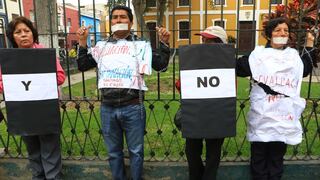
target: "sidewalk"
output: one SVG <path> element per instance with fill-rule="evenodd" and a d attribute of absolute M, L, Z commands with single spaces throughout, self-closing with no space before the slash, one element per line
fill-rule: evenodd
<path fill-rule="evenodd" d="M 73 74 L 70 75 L 70 84 L 72 85 L 77 83 L 82 82 L 82 74 L 80 71 L 79 73 Z M 85 80 L 90 79 L 96 77 L 96 70 L 94 69 L 90 70 L 89 70 L 85 72 L 84 73 L 84 78 Z M 69 84 L 67 73 L 68 72 L 64 72 L 66 73 L 66 79 L 64 83 L 63 83 L 61 87 L 67 87 Z"/>
<path fill-rule="evenodd" d="M 311 81 L 312 82 L 320 82 L 320 77 L 318 74 L 317 76 L 313 75 Z M 309 82 L 310 78 L 308 75 L 307 77 L 303 78 L 303 82 Z"/>
<path fill-rule="evenodd" d="M 318 64 L 319 67 L 317 68 L 314 67 L 312 71 L 312 77 L 311 82 L 320 82 L 320 68 L 320 64 Z M 304 83 L 305 82 L 309 82 L 310 78 L 308 75 L 307 77 L 303 78 Z"/>
<path fill-rule="evenodd" d="M 63 171 L 63 179 L 70 180 L 92 180 L 111 179 L 111 173 L 110 168 L 106 160 L 88 160 L 83 159 L 79 160 L 63 160 L 62 173 Z M 178 162 L 168 162 L 164 161 L 156 162 L 144 162 L 143 171 L 143 178 L 147 180 L 184 180 L 188 179 L 188 171 L 187 162 L 179 160 Z M 293 161 L 284 161 L 284 172 L 281 180 L 314 180 L 319 179 L 320 165 L 319 160 L 297 160 Z M 20 180 L 31 179 L 31 172 L 27 169 L 28 159 L 12 158 L 8 158 L 6 157 L 1 159 L 0 168 L 0 179 Z M 245 180 L 250 179 L 250 170 L 249 163 L 246 159 L 244 162 L 221 162 L 219 168 L 217 178 L 218 180 L 235 179 Z M 125 160 L 125 171 L 129 173 L 129 162 Z"/>

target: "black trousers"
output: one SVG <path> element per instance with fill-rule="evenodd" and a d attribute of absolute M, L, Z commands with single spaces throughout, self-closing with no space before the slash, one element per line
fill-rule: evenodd
<path fill-rule="evenodd" d="M 286 152 L 287 148 L 286 144 L 282 142 L 252 142 L 251 145 L 251 159 L 250 164 L 252 179 L 255 180 L 280 180 L 282 176 L 283 172 L 283 168 L 284 156 Z"/>
<path fill-rule="evenodd" d="M 221 149 L 224 139 L 225 138 L 215 139 L 196 139 L 186 138 L 186 148 L 185 150 L 187 158 L 188 163 L 189 175 L 189 179 L 192 180 L 215 180 L 217 175 L 217 171 L 219 166 L 221 154 Z M 206 156 L 205 165 L 204 165 L 201 157 L 202 153 L 203 145 L 203 140 L 205 140 L 206 144 Z"/>
<path fill-rule="evenodd" d="M 61 174 L 62 164 L 61 160 L 60 139 L 60 134 L 49 134 L 47 135 L 24 136 L 22 138 L 26 145 L 28 153 L 29 164 L 29 168 L 30 168 L 32 172 L 32 180 L 47 180 L 52 179 L 56 180 L 61 179 Z"/>

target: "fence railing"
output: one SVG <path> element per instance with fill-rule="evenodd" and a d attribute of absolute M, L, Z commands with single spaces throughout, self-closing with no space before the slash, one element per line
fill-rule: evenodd
<path fill-rule="evenodd" d="M 75 60 L 70 51 L 75 48 L 77 40 L 75 32 L 79 27 L 90 20 L 83 17 L 81 13 L 90 12 L 93 28 L 89 41 L 93 45 L 97 39 L 102 39 L 109 34 L 110 22 L 102 20 L 111 12 L 109 6 L 102 6 L 102 10 L 98 4 L 89 5 L 84 8 L 81 0 L 71 5 L 62 0 L 57 4 L 56 23 L 57 31 L 51 29 L 50 33 L 46 34 L 58 39 L 58 44 L 53 46 L 60 49 L 60 60 L 68 76 L 68 82 L 66 87 L 62 88 L 62 98 L 60 102 L 62 127 L 61 142 L 64 159 L 107 159 L 107 154 L 102 135 L 99 107 L 100 103 L 95 77 L 86 81 L 86 73 L 77 73 Z M 158 18 L 161 14 L 155 6 L 151 3 L 142 17 L 150 29 L 144 30 L 144 26 L 135 22 L 134 31 L 143 36 L 149 35 L 150 40 L 155 48 L 157 47 L 157 37 L 153 35 L 155 26 L 161 25 L 166 27 L 172 34 L 170 44 L 173 49 L 185 44 L 200 43 L 200 38 L 192 35 L 208 26 L 213 25 L 221 25 L 226 29 L 237 50 L 237 58 L 240 54 L 249 52 L 257 45 L 266 43 L 261 34 L 263 15 L 269 14 L 277 7 L 274 3 L 280 1 L 262 1 L 224 0 L 225 4 L 213 4 L 206 0 L 174 1 L 168 3 L 161 24 Z M 175 89 L 174 83 L 179 74 L 178 62 L 179 58 L 178 52 L 170 64 L 166 73 L 158 73 L 146 78 L 150 90 L 146 93 L 145 104 L 147 112 L 147 123 L 145 137 L 145 161 L 185 161 L 184 149 L 185 143 L 180 132 L 173 123 L 173 119 L 178 108 L 180 96 Z M 304 83 L 302 93 L 307 100 L 307 106 L 301 119 L 304 132 L 304 139 L 302 143 L 296 146 L 290 146 L 286 156 L 287 160 L 307 160 L 320 158 L 320 127 L 318 118 L 320 91 L 317 68 L 313 70 L 316 76 L 311 75 Z M 222 161 L 247 161 L 250 153 L 250 145 L 246 139 L 246 115 L 250 105 L 248 99 L 249 83 L 247 79 L 240 78 L 247 86 L 238 87 L 237 114 L 237 136 L 225 139 L 222 152 Z M 4 147 L 5 151 L 0 157 L 26 157 L 26 152 L 24 144 L 19 136 L 12 136 L 7 133 L 7 123 L 6 118 L 0 125 L 0 148 Z M 18 9 L 24 9 L 21 14 L 35 20 L 35 25 L 39 26 L 34 6 L 40 1 L 34 0 L 33 7 L 26 8 L 25 3 L 17 3 Z M 10 47 L 4 36 L 5 26 L 12 16 L 9 9 L 7 9 L 2 22 L 4 26 L 0 26 L 0 43 L 4 42 L 2 47 Z M 74 72 L 82 81 L 79 83 L 73 83 L 72 77 Z M 287 5 L 295 1 L 283 0 L 282 4 Z M 134 8 L 131 1 L 126 1 L 126 5 Z M 305 33 L 305 29 L 298 29 L 298 33 Z M 303 23 L 302 16 L 297 23 Z M 305 0 L 299 0 L 300 4 L 304 4 Z M 314 24 L 318 26 L 318 17 Z M 4 2 L 3 8 L 9 7 Z M 215 3 L 224 1 L 211 1 Z M 100 23 L 100 28 L 96 25 Z M 114 3 L 118 1 L 109 1 Z"/>

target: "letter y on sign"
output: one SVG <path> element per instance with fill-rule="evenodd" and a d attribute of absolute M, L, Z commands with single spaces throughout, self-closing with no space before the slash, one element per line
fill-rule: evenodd
<path fill-rule="evenodd" d="M 25 87 L 26 91 L 29 91 L 29 86 L 31 83 L 31 81 L 29 81 L 26 83 L 25 81 L 21 81 L 21 82 Z"/>

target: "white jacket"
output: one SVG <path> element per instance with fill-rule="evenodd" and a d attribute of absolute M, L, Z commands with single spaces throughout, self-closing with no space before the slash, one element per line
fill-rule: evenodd
<path fill-rule="evenodd" d="M 302 128 L 299 119 L 305 107 L 306 101 L 300 97 L 300 92 L 303 74 L 303 63 L 297 51 L 289 47 L 283 50 L 280 50 L 258 46 L 251 54 L 249 58 L 249 63 L 253 79 L 267 85 L 273 90 L 284 95 L 278 95 L 275 96 L 268 94 L 256 83 L 252 84 L 252 89 L 250 95 L 251 106 L 248 115 L 248 127 L 247 136 L 249 141 L 267 142 L 274 141 L 280 141 L 292 145 L 296 145 L 302 141 Z"/>

